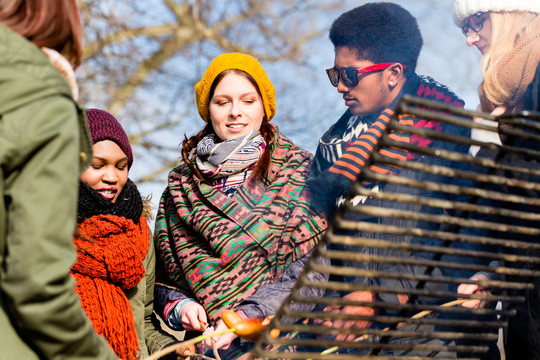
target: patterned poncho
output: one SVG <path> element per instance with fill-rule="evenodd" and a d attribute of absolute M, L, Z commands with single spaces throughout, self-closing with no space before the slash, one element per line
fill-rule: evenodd
<path fill-rule="evenodd" d="M 155 242 L 162 268 L 158 273 L 156 284 L 175 289 L 198 301 L 206 310 L 211 324 L 215 324 L 222 310 L 233 308 L 256 291 L 261 285 L 279 281 L 288 265 L 301 258 L 312 250 L 322 236 L 327 224 L 322 212 L 313 208 L 304 191 L 305 181 L 310 171 L 312 156 L 292 143 L 276 129 L 270 168 L 266 181 L 250 178 L 229 198 L 217 189 L 196 177 L 189 166 L 183 163 L 170 172 L 167 187 L 162 196 L 156 220 Z"/>

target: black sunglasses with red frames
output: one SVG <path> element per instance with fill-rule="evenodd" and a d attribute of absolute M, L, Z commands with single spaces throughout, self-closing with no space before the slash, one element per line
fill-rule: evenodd
<path fill-rule="evenodd" d="M 466 36 L 470 35 L 469 34 L 469 30 L 471 30 L 476 33 L 480 32 L 483 28 L 484 22 L 489 18 L 486 16 L 483 17 L 481 16 L 487 13 L 483 12 L 479 12 L 470 16 L 467 20 L 465 24 L 461 29 L 463 34 Z"/>
<path fill-rule="evenodd" d="M 384 70 L 392 65 L 400 63 L 391 62 L 393 63 L 380 63 L 368 66 L 360 69 L 358 68 L 350 67 L 339 69 L 334 67 L 326 70 L 326 72 L 332 85 L 336 88 L 338 86 L 340 79 L 347 88 L 353 88 L 357 86 L 359 82 L 359 74 L 364 74 L 372 72 Z M 405 70 L 406 65 L 402 65 Z"/>

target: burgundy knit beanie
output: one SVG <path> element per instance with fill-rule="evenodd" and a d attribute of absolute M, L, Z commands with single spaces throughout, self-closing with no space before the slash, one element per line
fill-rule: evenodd
<path fill-rule="evenodd" d="M 101 141 L 108 140 L 114 141 L 121 149 L 128 158 L 128 169 L 130 168 L 133 162 L 133 156 L 129 140 L 123 128 L 116 118 L 109 113 L 105 111 L 97 109 L 87 109 L 87 115 L 88 123 L 91 137 L 94 144 Z"/>

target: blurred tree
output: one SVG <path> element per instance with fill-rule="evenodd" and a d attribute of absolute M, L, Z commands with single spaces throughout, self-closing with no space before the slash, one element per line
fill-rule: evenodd
<path fill-rule="evenodd" d="M 291 68 L 305 66 L 313 71 L 322 71 L 308 64 L 306 46 L 309 42 L 325 36 L 331 21 L 345 9 L 346 1 L 326 0 L 311 1 L 299 0 L 84 0 L 80 2 L 86 39 L 83 65 L 77 74 L 81 85 L 81 102 L 88 107 L 99 107 L 115 114 L 126 128 L 137 153 L 139 165 L 135 180 L 139 182 L 155 181 L 162 182 L 167 178 L 164 172 L 174 167 L 179 156 L 178 147 L 186 131 L 191 136 L 204 125 L 197 115 L 193 88 L 212 58 L 223 52 L 246 52 L 259 59 L 267 70 L 270 64 L 280 64 L 279 78 L 269 71 L 270 77 L 277 89 L 289 88 L 292 94 L 293 89 L 285 85 L 293 75 L 299 77 L 299 73 Z M 299 106 L 296 99 L 281 106 L 278 112 L 283 123 L 296 111 L 285 107 Z"/>
<path fill-rule="evenodd" d="M 186 134 L 189 138 L 204 126 L 196 110 L 193 87 L 213 58 L 223 52 L 239 51 L 249 53 L 261 61 L 277 91 L 277 114 L 273 122 L 296 143 L 310 151 L 314 151 L 319 138 L 329 126 L 333 124 L 345 109 L 342 98 L 328 82 L 324 69 L 333 66 L 333 48 L 326 35 L 331 24 L 343 11 L 367 2 L 351 0 L 79 0 L 85 29 L 85 59 L 77 74 L 81 89 L 81 103 L 88 107 L 99 107 L 116 115 L 129 134 L 137 159 L 130 175 L 146 191 L 159 195 L 164 186 L 167 171 L 175 166 L 180 156 L 179 147 Z M 416 72 L 432 76 L 467 99 L 467 108 L 476 109 L 476 86 L 480 82 L 479 55 L 474 49 L 467 49 L 461 32 L 452 21 L 452 0 L 394 0 L 416 16 L 423 34 L 425 43 Z"/>

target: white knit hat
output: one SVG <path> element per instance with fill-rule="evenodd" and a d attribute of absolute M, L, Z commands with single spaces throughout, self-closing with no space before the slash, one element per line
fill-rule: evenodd
<path fill-rule="evenodd" d="M 456 0 L 454 4 L 453 15 L 454 21 L 459 28 L 465 25 L 465 20 L 472 15 L 479 12 L 494 12 L 517 11 L 527 11 L 535 13 L 540 13 L 540 0 Z"/>

